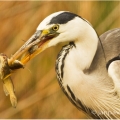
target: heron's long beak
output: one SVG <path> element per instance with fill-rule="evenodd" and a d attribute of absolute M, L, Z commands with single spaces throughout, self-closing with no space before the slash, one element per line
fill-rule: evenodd
<path fill-rule="evenodd" d="M 58 35 L 58 33 L 50 30 L 48 28 L 47 30 L 37 31 L 35 33 L 22 47 L 22 49 L 25 49 L 27 50 L 25 52 L 20 59 L 20 62 L 24 64 L 26 63 L 34 57 L 40 53 L 48 47 L 48 44 L 50 40 Z M 25 48 L 30 48 L 28 49 Z"/>

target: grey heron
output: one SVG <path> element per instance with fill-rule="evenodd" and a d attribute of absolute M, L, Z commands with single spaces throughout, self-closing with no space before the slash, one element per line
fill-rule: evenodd
<path fill-rule="evenodd" d="M 21 59 L 21 63 L 25 64 L 27 61 L 43 51 L 48 48 L 56 45 L 61 42 L 70 42 L 63 47 L 58 55 L 56 62 L 56 67 L 55 67 L 59 84 L 61 88 L 70 101 L 80 110 L 81 110 L 91 117 L 94 118 L 120 118 L 120 58 L 119 54 L 120 50 L 120 29 L 118 28 L 106 32 L 99 37 L 96 32 L 92 26 L 88 21 L 76 14 L 66 11 L 60 11 L 52 14 L 47 17 L 41 22 L 37 28 L 36 32 L 34 34 L 23 46 L 24 47 L 29 45 L 38 39 L 40 41 L 27 50 L 27 51 Z"/>

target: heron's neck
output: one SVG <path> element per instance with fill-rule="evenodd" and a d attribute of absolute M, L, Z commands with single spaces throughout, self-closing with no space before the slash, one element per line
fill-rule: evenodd
<path fill-rule="evenodd" d="M 98 42 L 99 39 L 96 33 L 91 26 L 89 27 L 91 27 L 90 30 L 91 31 L 86 31 L 86 34 L 85 32 L 84 37 L 80 37 L 79 39 L 75 41 L 76 48 L 78 55 L 77 59 L 80 59 L 75 61 L 79 61 L 81 70 L 84 70 L 89 68 L 92 62 L 94 57 L 97 50 Z"/>

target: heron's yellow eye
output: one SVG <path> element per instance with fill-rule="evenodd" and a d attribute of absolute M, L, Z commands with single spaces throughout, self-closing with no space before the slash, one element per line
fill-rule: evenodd
<path fill-rule="evenodd" d="M 53 26 L 52 29 L 52 30 L 57 31 L 59 28 L 59 24 L 58 26 L 57 24 Z"/>

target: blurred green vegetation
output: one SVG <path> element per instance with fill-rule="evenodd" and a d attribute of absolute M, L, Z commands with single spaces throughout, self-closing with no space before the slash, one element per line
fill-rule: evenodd
<path fill-rule="evenodd" d="M 13 82 L 15 87 L 16 93 L 18 100 L 18 105 L 16 109 L 12 108 L 8 97 L 5 96 L 2 87 L 2 80 L 0 86 L 1 90 L 0 91 L 0 118 L 12 118 L 10 119 L 17 118 L 15 119 L 22 118 L 30 118 L 28 119 L 37 118 L 88 118 L 83 113 L 75 108 L 69 101 L 63 93 L 58 85 L 54 68 L 56 57 L 61 48 L 62 43 L 56 47 L 49 48 L 29 62 L 25 67 L 25 69 L 17 70 L 12 76 Z M 47 16 L 52 13 L 58 11 L 70 11 L 75 13 L 81 16 L 89 21 L 97 31 L 99 35 L 106 31 L 120 26 L 120 1 L 17 1 L 19 2 L 14 1 L 8 2 L 10 1 L 1 1 L 0 4 L 0 52 L 6 54 L 10 57 L 18 48 L 22 46 L 27 39 L 35 32 L 36 28 L 41 21 Z"/>

